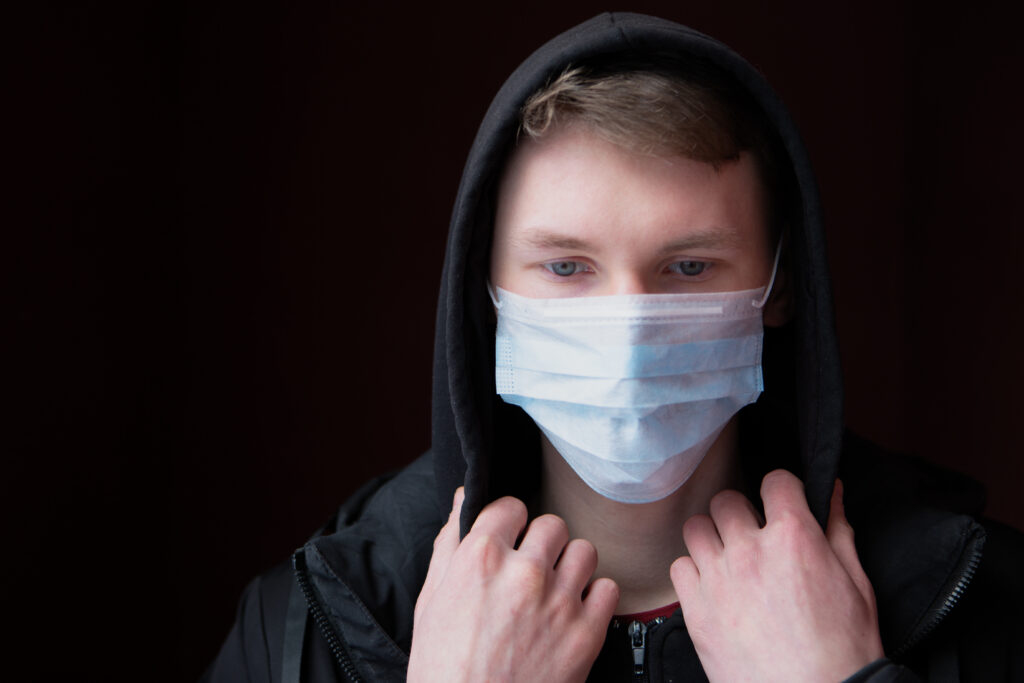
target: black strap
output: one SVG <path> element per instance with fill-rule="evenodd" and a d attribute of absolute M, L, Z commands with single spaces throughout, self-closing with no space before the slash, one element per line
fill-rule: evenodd
<path fill-rule="evenodd" d="M 306 601 L 297 581 L 293 575 L 285 625 L 282 662 L 281 683 L 301 683 L 301 667 L 308 613 Z"/>

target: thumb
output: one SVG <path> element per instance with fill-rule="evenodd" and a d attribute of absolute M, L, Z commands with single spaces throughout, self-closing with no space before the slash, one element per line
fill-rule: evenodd
<path fill-rule="evenodd" d="M 428 571 L 416 605 L 417 613 L 421 604 L 429 600 L 432 594 L 446 573 L 452 557 L 460 543 L 459 532 L 460 515 L 464 496 L 464 487 L 458 487 L 455 492 L 452 509 L 446 522 L 440 530 L 434 542 L 434 546 Z"/>
<path fill-rule="evenodd" d="M 843 497 L 844 490 L 841 480 L 837 479 L 834 486 L 826 532 L 826 537 L 833 551 L 848 574 L 855 583 L 863 596 L 873 596 L 873 590 L 859 560 L 854 542 L 854 530 L 846 518 Z"/>

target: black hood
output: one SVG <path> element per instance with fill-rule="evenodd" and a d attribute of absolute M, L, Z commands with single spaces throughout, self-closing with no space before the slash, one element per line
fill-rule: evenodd
<path fill-rule="evenodd" d="M 740 453 L 749 483 L 768 468 L 786 465 L 803 477 L 811 510 L 823 524 L 844 441 L 841 410 L 841 383 L 818 198 L 808 160 L 791 120 L 761 76 L 736 54 L 714 40 L 674 23 L 634 14 L 604 14 L 573 29 L 538 49 L 507 81 L 491 105 L 469 155 L 452 218 L 437 319 L 432 450 L 393 478 L 377 479 L 348 501 L 324 531 L 295 554 L 296 573 L 320 633 L 352 664 L 371 680 L 404 680 L 412 638 L 414 608 L 432 556 L 434 539 L 447 517 L 455 487 L 466 484 L 462 529 L 467 530 L 485 503 L 508 492 L 524 498 L 538 482 L 539 433 L 525 413 L 495 395 L 493 313 L 486 290 L 496 185 L 518 127 L 518 113 L 525 98 L 570 64 L 628 55 L 648 61 L 666 55 L 691 55 L 732 76 L 771 122 L 790 165 L 793 205 L 785 247 L 796 317 L 783 328 L 765 330 L 764 357 L 765 393 L 740 413 Z M 847 436 L 842 471 L 848 517 L 857 530 L 858 553 L 875 589 L 885 651 L 912 659 L 948 616 L 978 569 L 985 532 L 965 513 L 975 512 L 978 496 L 961 482 L 886 455 L 865 443 Z M 697 665 L 679 611 L 657 630 L 649 649 L 653 681 L 673 678 L 659 668 Z"/>
<path fill-rule="evenodd" d="M 486 283 L 497 183 L 519 125 L 519 112 L 526 98 L 569 66 L 612 56 L 645 59 L 694 57 L 731 76 L 761 110 L 776 134 L 791 167 L 798 196 L 786 246 L 796 315 L 785 334 L 776 335 L 775 346 L 766 332 L 765 392 L 759 404 L 768 403 L 786 387 L 792 393 L 785 398 L 799 460 L 794 467 L 804 479 L 811 510 L 824 523 L 836 473 L 842 437 L 842 389 L 818 193 L 808 157 L 796 129 L 783 105 L 758 71 L 722 43 L 689 28 L 662 19 L 631 13 L 604 13 L 554 38 L 528 57 L 506 81 L 491 104 L 477 134 L 464 169 L 451 220 L 439 298 L 434 361 L 432 439 L 441 509 L 447 509 L 456 486 L 466 484 L 462 524 L 464 534 L 483 506 L 499 495 L 522 492 L 507 486 L 510 472 L 531 468 L 538 441 L 532 424 L 503 404 L 494 392 L 494 339 Z"/>

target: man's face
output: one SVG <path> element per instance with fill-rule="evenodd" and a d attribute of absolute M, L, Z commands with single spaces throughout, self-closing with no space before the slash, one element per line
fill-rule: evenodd
<path fill-rule="evenodd" d="M 770 243 L 765 198 L 754 160 L 744 153 L 739 161 L 721 164 L 717 172 L 711 165 L 680 157 L 659 158 L 627 152 L 577 125 L 560 128 L 540 141 L 528 140 L 513 156 L 500 187 L 491 260 L 491 283 L 519 295 L 538 298 L 632 294 L 736 291 L 766 286 L 770 277 L 775 245 Z"/>

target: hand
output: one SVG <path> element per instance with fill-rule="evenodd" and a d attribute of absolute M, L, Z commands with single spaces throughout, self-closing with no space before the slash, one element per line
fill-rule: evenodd
<path fill-rule="evenodd" d="M 808 509 L 801 481 L 787 471 L 777 470 L 764 477 L 761 490 L 767 523 L 761 527 L 753 505 L 737 491 L 722 491 L 711 500 L 710 515 L 695 515 L 684 524 L 683 534 L 690 556 L 677 559 L 671 567 L 671 576 L 689 633 L 710 681 L 839 681 L 884 655 L 879 634 L 876 605 L 872 587 L 860 564 L 853 542 L 853 531 L 844 515 L 841 484 L 837 481 L 832 498 L 827 529 L 824 533 Z"/>
<path fill-rule="evenodd" d="M 459 541 L 459 517 L 463 498 L 461 487 L 456 493 L 452 513 L 436 539 L 428 573 L 415 607 L 413 639 L 408 672 L 408 681 L 584 681 L 599 652 L 618 598 L 618 586 L 609 579 L 597 579 L 582 596 L 598 563 L 594 547 L 582 538 L 570 541 L 566 523 L 552 514 L 539 517 L 530 524 L 518 548 L 514 544 L 528 521 L 526 505 L 507 496 L 484 507 L 465 539 Z"/>

